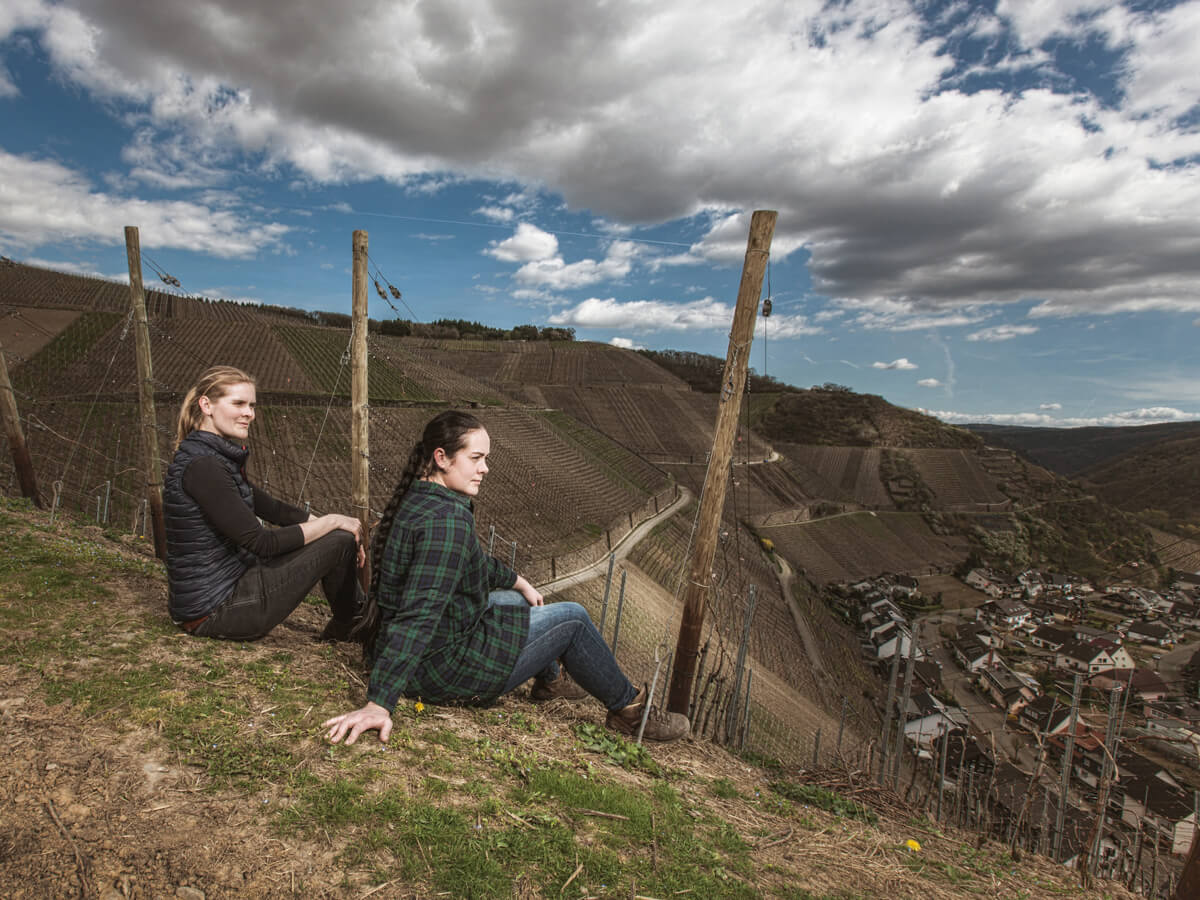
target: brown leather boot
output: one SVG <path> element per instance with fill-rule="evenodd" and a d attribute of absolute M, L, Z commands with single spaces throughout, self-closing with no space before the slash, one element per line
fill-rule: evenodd
<path fill-rule="evenodd" d="M 569 677 L 565 670 L 560 670 L 558 677 L 552 680 L 547 680 L 540 678 L 535 678 L 534 683 L 530 690 L 530 699 L 535 702 L 545 702 L 556 699 L 577 700 L 588 696 L 587 692 Z"/>
<path fill-rule="evenodd" d="M 681 714 L 656 709 L 652 707 L 647 717 L 642 737 L 646 740 L 661 742 L 669 742 L 678 740 L 688 735 L 690 728 L 689 718 Z M 605 724 L 609 729 L 635 737 L 640 726 L 648 695 L 648 687 L 645 684 L 628 706 L 608 713 Z"/>

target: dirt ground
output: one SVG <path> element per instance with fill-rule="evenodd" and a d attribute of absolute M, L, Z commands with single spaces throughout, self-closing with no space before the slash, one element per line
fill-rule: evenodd
<path fill-rule="evenodd" d="M 5 748 L 0 773 L 0 882 L 7 897 L 182 898 L 299 895 L 298 883 L 306 896 L 342 896 L 331 847 L 277 837 L 262 812 L 273 800 L 270 784 L 250 796 L 206 791 L 203 773 L 174 759 L 151 729 L 137 728 L 126 731 L 81 718 L 68 702 L 48 707 L 42 698 L 38 674 L 14 665 L 0 665 L 0 740 Z M 319 629 L 324 617 L 317 609 L 301 608 L 298 621 L 272 638 L 277 647 L 312 641 L 307 629 Z M 148 598 L 145 591 L 155 585 L 128 584 L 124 599 L 136 606 L 166 603 L 160 587 Z"/>
<path fill-rule="evenodd" d="M 80 573 L 53 599 L 32 588 L 10 557 L 14 546 L 39 555 L 39 572 L 57 555 L 111 561 L 112 547 L 92 551 L 93 527 L 62 535 L 31 527 L 16 535 L 7 516 L 0 537 L 10 559 L 0 591 L 6 653 L 0 665 L 0 890 L 5 897 L 157 898 L 292 897 L 412 898 L 435 896 L 436 873 L 419 862 L 432 848 L 416 843 L 417 876 L 407 877 L 390 850 L 348 861 L 347 850 L 365 837 L 364 829 L 329 818 L 308 833 L 280 826 L 300 795 L 285 784 L 297 771 L 317 786 L 357 777 L 372 789 L 398 789 L 416 798 L 430 780 L 455 788 L 467 777 L 482 779 L 491 796 L 505 798 L 515 781 L 512 759 L 538 759 L 633 794 L 668 789 L 697 823 L 718 819 L 747 858 L 753 884 L 731 873 L 744 894 L 819 900 L 884 897 L 930 900 L 959 897 L 1131 897 L 1119 886 L 1081 893 L 1068 872 L 1038 857 L 1015 865 L 998 845 L 979 850 L 976 834 L 944 829 L 853 773 L 834 773 L 824 788 L 851 803 L 874 803 L 879 816 L 870 823 L 773 796 L 769 783 L 782 775 L 746 763 L 704 740 L 654 747 L 652 757 L 669 775 L 669 783 L 610 763 L 574 739 L 576 723 L 601 723 L 603 712 L 592 700 L 533 707 L 520 690 L 486 711 L 431 706 L 418 716 L 396 712 L 397 732 L 386 749 L 370 738 L 351 748 L 332 748 L 321 739 L 320 720 L 363 701 L 361 669 L 350 644 L 331 649 L 314 641 L 327 619 L 324 605 L 304 604 L 266 639 L 249 645 L 193 639 L 165 623 L 165 584 L 152 570 L 112 573 L 107 562 L 95 564 L 81 594 L 67 596 Z M 213 777 L 217 744 L 188 750 L 169 732 L 183 706 L 202 702 L 207 691 L 245 699 L 232 726 L 245 747 L 247 734 L 272 739 L 261 746 L 287 749 L 286 765 Z M 606 813 L 549 807 L 579 851 L 593 841 Z M 585 878 L 542 894 L 524 871 L 512 871 L 512 897 L 613 897 L 612 889 L 582 889 Z M 503 803 L 473 827 L 500 836 L 522 819 Z M 470 853 L 480 840 L 466 833 L 440 851 Z M 89 673 L 116 698 L 108 710 L 95 699 L 111 695 L 88 687 Z M 501 762 L 467 752 L 484 743 L 500 754 Z M 621 856 L 656 853 L 653 847 L 625 844 Z M 53 642 L 92 641 L 60 652 Z M 920 856 L 904 848 L 907 840 L 920 842 Z M 162 698 L 135 691 L 150 683 Z M 463 804 L 451 788 L 443 803 Z M 787 770 L 787 779 L 803 779 L 805 772 Z"/>

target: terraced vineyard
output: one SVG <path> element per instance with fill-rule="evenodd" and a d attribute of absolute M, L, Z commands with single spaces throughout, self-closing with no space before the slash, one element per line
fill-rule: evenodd
<path fill-rule="evenodd" d="M 655 493 L 664 487 L 664 473 L 635 454 L 618 445 L 601 433 L 582 424 L 577 420 L 560 411 L 553 410 L 534 414 L 563 439 L 579 447 L 582 452 L 605 466 L 613 482 L 627 482 L 642 493 Z"/>
<path fill-rule="evenodd" d="M 140 466 L 141 440 L 136 403 L 105 399 L 94 403 L 87 398 L 78 400 L 25 400 L 21 408 L 27 442 L 35 467 L 39 490 L 48 507 L 58 487 L 61 508 L 76 512 L 90 521 L 96 519 L 98 500 L 102 519 L 105 500 L 108 506 L 108 522 L 121 530 L 130 531 L 144 493 L 144 477 Z M 0 455 L 0 484 L 7 485 L 9 495 L 15 493 L 15 474 L 10 454 Z M 159 450 L 165 455 L 169 449 L 167 430 L 174 413 L 159 409 Z"/>
<path fill-rule="evenodd" d="M 686 384 L 634 352 L 615 347 L 583 343 L 542 341 L 437 340 L 414 338 L 403 338 L 405 348 L 437 365 L 502 388 L 507 393 L 519 393 L 526 385 L 559 386 L 611 384 L 634 385 L 660 385 L 674 389 L 687 390 Z"/>
<path fill-rule="evenodd" d="M 79 316 L 25 363 L 17 367 L 10 373 L 14 388 L 21 392 L 45 398 L 52 397 L 66 398 L 94 391 L 106 374 L 113 376 L 107 364 L 112 355 L 111 348 L 106 358 L 94 352 L 107 334 L 111 337 L 111 344 L 115 344 L 120 336 L 122 317 L 114 313 L 86 312 Z M 131 370 L 127 368 L 116 372 L 122 374 Z"/>
<path fill-rule="evenodd" d="M 177 319 L 151 322 L 151 339 L 155 380 L 159 386 L 182 394 L 194 383 L 200 372 L 210 365 L 227 364 L 244 369 L 255 377 L 260 392 L 307 394 L 318 394 L 317 388 L 289 351 L 270 328 L 259 323 L 241 323 L 215 320 L 202 323 Z M 135 368 L 130 354 L 127 380 L 114 384 L 113 390 L 136 391 Z M 132 354 L 132 348 L 125 348 L 123 353 Z M 103 355 L 106 348 L 96 348 Z"/>
<path fill-rule="evenodd" d="M 813 497 L 857 503 L 873 509 L 892 509 L 894 505 L 880 477 L 881 449 L 873 447 L 831 447 L 780 443 L 778 448 L 785 458 L 786 467 L 803 491 Z"/>
<path fill-rule="evenodd" d="M 803 523 L 763 527 L 760 533 L 774 542 L 776 550 L 815 584 L 856 580 L 886 572 L 921 574 L 952 567 L 965 558 L 968 549 L 965 538 L 934 535 L 919 514 L 892 512 L 861 512 L 834 516 Z"/>
<path fill-rule="evenodd" d="M 975 452 L 963 450 L 897 450 L 913 463 L 925 484 L 934 495 L 940 509 L 973 509 L 1005 506 L 1010 502 L 1008 497 L 998 489 L 998 480 L 984 468 Z"/>
<path fill-rule="evenodd" d="M 321 392 L 336 393 L 348 397 L 350 393 L 350 370 L 342 361 L 348 347 L 349 333 L 339 329 L 297 326 L 275 325 L 273 329 Z M 440 398 L 413 379 L 396 370 L 383 359 L 377 358 L 370 363 L 368 374 L 368 393 L 371 400 L 394 401 L 408 400 L 432 401 Z"/>
<path fill-rule="evenodd" d="M 0 303 L 16 306 L 45 307 L 62 307 L 91 310 L 108 308 L 107 298 L 119 295 L 123 287 L 126 309 L 129 303 L 129 287 L 99 279 L 13 264 L 0 264 Z"/>
<path fill-rule="evenodd" d="M 7 306 L 4 310 L 9 317 L 2 347 L 9 367 L 12 368 L 31 357 L 82 315 L 79 310 L 28 307 Z"/>
<path fill-rule="evenodd" d="M 408 339 L 376 335 L 371 335 L 368 340 L 370 352 L 373 358 L 383 361 L 395 371 L 402 373 L 430 394 L 440 399 L 452 402 L 485 403 L 491 405 L 503 405 L 508 401 L 501 392 L 474 378 L 459 373 L 452 368 L 436 364 L 420 354 L 413 352 L 412 342 Z"/>
<path fill-rule="evenodd" d="M 781 595 L 777 574 L 762 552 L 753 534 L 739 526 L 737 533 L 729 532 L 729 538 L 721 542 L 713 565 L 719 579 L 711 595 L 706 628 L 717 626 L 727 646 L 731 644 L 735 653 L 740 636 L 750 585 L 756 585 L 757 601 L 750 653 L 798 689 L 812 684 L 815 676 L 805 663 L 806 658 L 790 612 Z M 631 552 L 629 559 L 674 596 L 683 575 L 682 567 L 687 558 L 695 507 L 694 503 L 659 526 Z"/>
<path fill-rule="evenodd" d="M 678 630 L 681 609 L 671 592 L 664 590 L 658 578 L 643 571 L 638 565 L 626 561 L 614 570 L 614 583 L 610 591 L 607 613 L 604 612 L 604 578 L 599 578 L 567 589 L 556 594 L 553 599 L 577 602 L 586 607 L 596 623 L 605 618 L 605 637 L 612 641 L 621 575 L 626 575 L 625 596 L 617 648 L 618 661 L 635 681 L 649 681 L 657 668 L 653 650 L 665 637 L 669 646 L 673 646 Z M 762 659 L 751 648 L 747 660 L 747 668 L 753 671 L 751 747 L 772 757 L 798 764 L 812 760 L 810 748 L 817 730 L 821 728 L 826 736 L 835 733 L 838 723 L 825 709 L 799 696 L 788 680 L 776 674 L 777 668 Z M 727 660 L 721 671 L 720 689 L 727 691 L 732 677 L 732 662 Z M 708 700 L 701 709 L 709 710 L 708 722 L 709 730 L 716 726 Z M 664 667 L 660 674 L 660 691 L 668 674 Z M 703 716 L 694 729 L 697 733 L 705 725 Z"/>
<path fill-rule="evenodd" d="M 491 472 L 476 507 L 482 530 L 494 525 L 505 538 L 519 540 L 525 565 L 537 565 L 537 573 L 550 577 L 550 557 L 563 557 L 585 548 L 591 553 L 588 563 L 606 552 L 606 532 L 613 541 L 654 510 L 642 511 L 650 500 L 649 492 L 635 486 L 629 479 L 617 477 L 611 468 L 549 428 L 539 416 L 522 410 L 479 410 L 478 414 L 492 438 Z M 657 491 L 669 490 L 670 481 L 659 472 L 647 485 Z M 614 447 L 609 454 L 620 453 Z"/>
<path fill-rule="evenodd" d="M 1149 530 L 1153 538 L 1157 554 L 1161 563 L 1180 571 L 1193 573 L 1200 572 L 1200 541 L 1188 540 L 1160 530 L 1151 528 Z"/>

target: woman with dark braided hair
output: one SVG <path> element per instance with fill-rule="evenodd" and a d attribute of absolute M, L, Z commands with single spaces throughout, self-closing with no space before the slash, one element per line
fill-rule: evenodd
<path fill-rule="evenodd" d="M 640 691 L 626 678 L 583 606 L 568 601 L 546 605 L 540 591 L 502 562 L 485 554 L 475 533 L 471 504 L 489 467 L 490 437 L 479 421 L 465 412 L 445 411 L 430 421 L 409 456 L 406 468 L 377 528 L 372 544 L 373 580 L 360 630 L 372 665 L 365 706 L 323 722 L 329 741 L 354 743 L 363 732 L 375 729 L 385 743 L 392 729 L 391 712 L 402 695 L 433 702 L 484 703 L 535 677 L 534 699 L 570 696 L 570 684 L 557 666 L 558 659 L 578 686 L 601 701 L 608 710 L 607 726 L 630 735 L 640 726 L 648 697 L 645 685 Z M 661 741 L 682 738 L 690 726 L 682 714 L 650 712 L 643 737 Z"/>

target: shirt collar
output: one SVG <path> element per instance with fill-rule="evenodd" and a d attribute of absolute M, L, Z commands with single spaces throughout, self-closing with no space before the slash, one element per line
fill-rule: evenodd
<path fill-rule="evenodd" d="M 473 511 L 473 502 L 471 498 L 435 482 L 423 480 L 415 480 L 410 489 L 449 500 L 464 506 L 469 510 Z"/>

